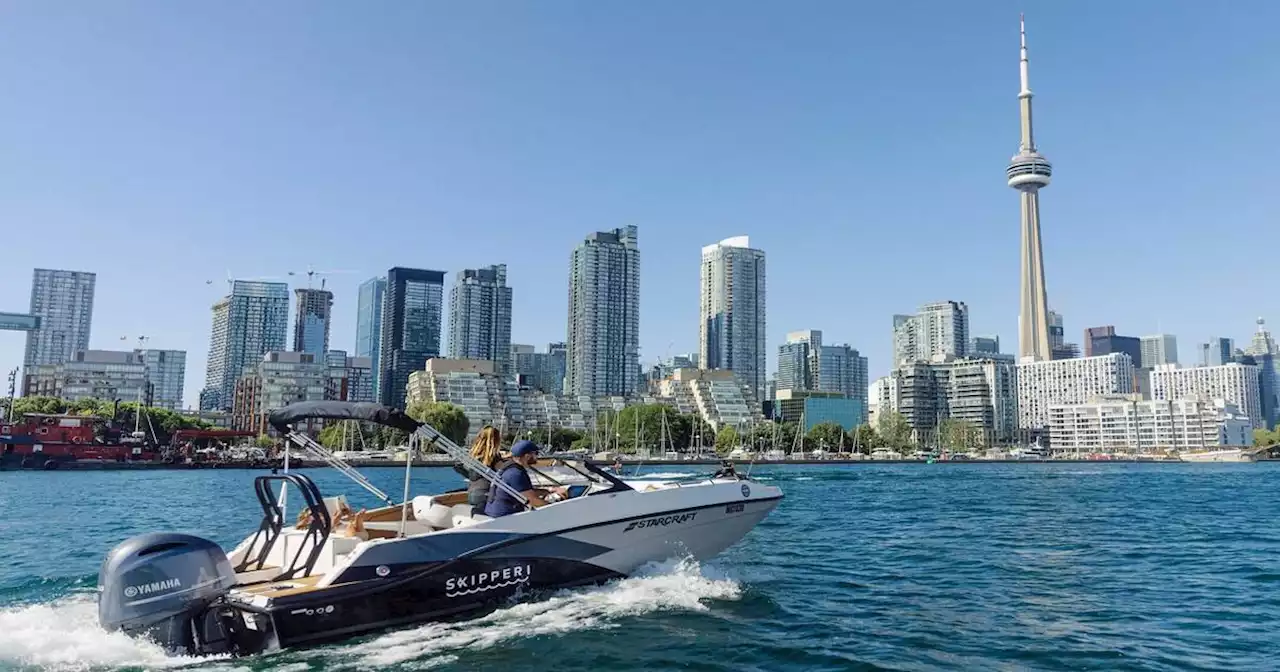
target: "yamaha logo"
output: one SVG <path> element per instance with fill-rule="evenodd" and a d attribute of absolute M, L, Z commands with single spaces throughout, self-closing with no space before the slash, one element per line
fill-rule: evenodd
<path fill-rule="evenodd" d="M 133 598 L 142 595 L 147 595 L 160 592 L 164 592 L 172 589 L 181 587 L 181 583 L 180 579 L 175 578 L 162 581 L 128 586 L 124 588 L 124 595 L 128 598 Z"/>
<path fill-rule="evenodd" d="M 750 488 L 745 482 L 741 487 L 741 492 L 743 497 L 750 497 Z"/>

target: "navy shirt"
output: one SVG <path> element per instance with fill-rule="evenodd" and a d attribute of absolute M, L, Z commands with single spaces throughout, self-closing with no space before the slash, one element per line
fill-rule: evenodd
<path fill-rule="evenodd" d="M 526 507 L 521 502 L 497 486 L 493 485 L 490 499 L 486 505 L 484 511 L 485 515 L 495 518 L 523 511 Z M 501 481 L 520 493 L 533 489 L 530 477 L 523 467 L 514 464 L 505 468 L 500 474 Z"/>

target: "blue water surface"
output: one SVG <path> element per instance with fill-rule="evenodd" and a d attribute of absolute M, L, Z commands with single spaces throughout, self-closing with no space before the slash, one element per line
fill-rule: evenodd
<path fill-rule="evenodd" d="M 133 534 L 156 530 L 184 530 L 230 546 L 252 531 L 261 516 L 250 485 L 257 472 L 226 470 L 122 472 L 0 472 L 0 668 L 74 670 L 172 667 L 239 670 L 400 669 L 470 670 L 527 667 L 566 670 L 1263 670 L 1280 669 L 1280 516 L 1280 463 L 1250 464 L 974 464 L 757 467 L 753 475 L 782 487 L 787 495 L 780 508 L 736 547 L 703 564 L 675 559 L 615 584 L 565 591 L 466 622 L 425 625 L 361 638 L 317 649 L 235 661 L 167 658 L 153 647 L 96 629 L 93 592 L 99 563 L 110 546 Z M 357 505 L 372 506 L 373 499 L 332 469 L 307 470 L 327 494 L 345 492 Z M 412 473 L 415 493 L 459 486 L 458 477 L 449 469 L 421 468 Z M 364 471 L 376 484 L 399 497 L 404 470 L 377 468 Z M 645 471 L 690 473 L 714 467 L 649 466 Z"/>

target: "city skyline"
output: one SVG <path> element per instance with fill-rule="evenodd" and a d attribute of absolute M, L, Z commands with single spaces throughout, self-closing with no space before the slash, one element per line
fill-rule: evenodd
<path fill-rule="evenodd" d="M 813 19 L 822 14 L 864 26 L 903 25 L 915 12 L 892 7 L 848 9 L 832 6 L 781 13 L 754 7 L 728 19 L 735 31 L 631 53 L 629 63 L 553 9 L 544 14 L 567 22 L 560 56 L 591 54 L 603 66 L 636 68 L 635 95 L 610 102 L 610 80 L 578 63 L 559 71 L 535 52 L 542 39 L 517 23 L 501 21 L 478 34 L 446 16 L 442 25 L 471 36 L 498 58 L 493 74 L 452 59 L 470 85 L 460 93 L 435 71 L 420 74 L 422 85 L 458 93 L 440 114 L 387 119 L 388 136 L 364 136 L 366 151 L 309 137 L 316 119 L 297 113 L 298 83 L 278 101 L 293 126 L 271 126 L 275 114 L 253 106 L 267 135 L 244 137 L 231 116 L 167 116 L 160 104 L 208 106 L 204 93 L 132 65 L 134 56 L 107 49 L 88 27 L 122 15 L 96 7 L 72 22 L 28 6 L 13 16 L 20 39 L 0 47 L 22 106 L 5 111 L 15 160 L 28 168 L 3 184 L 13 219 L 75 237 L 82 245 L 29 265 L 97 272 L 92 348 L 112 348 L 118 334 L 147 333 L 155 345 L 189 351 L 186 402 L 193 405 L 204 365 L 209 306 L 224 288 L 204 286 L 207 278 L 272 276 L 311 263 L 362 269 L 371 277 L 396 264 L 455 271 L 503 261 L 520 296 L 513 311 L 513 342 L 542 343 L 564 340 L 564 255 L 584 233 L 632 221 L 645 230 L 640 359 L 696 350 L 696 243 L 743 231 L 770 256 L 770 284 L 796 297 L 769 305 L 769 372 L 785 332 L 815 324 L 868 355 L 874 378 L 888 371 L 887 315 L 928 302 L 955 298 L 971 306 L 971 334 L 999 336 L 1007 353 L 1017 341 L 1016 208 L 991 173 L 1005 162 L 1012 120 L 1009 88 L 1016 7 L 938 8 L 913 25 L 923 44 L 901 61 L 878 65 L 897 42 L 870 32 L 853 41 Z M 1065 315 L 1068 342 L 1089 326 L 1114 323 L 1123 334 L 1171 333 L 1180 337 L 1179 361 L 1196 362 L 1195 344 L 1222 335 L 1247 344 L 1255 316 L 1270 316 L 1261 297 L 1219 292 L 1220 287 L 1249 286 L 1247 264 L 1169 274 L 1168 268 L 1194 268 L 1209 222 L 1230 221 L 1234 234 L 1266 249 L 1277 236 L 1262 220 L 1270 194 L 1239 185 L 1275 174 L 1250 148 L 1270 131 L 1260 116 L 1276 75 L 1261 66 L 1275 47 L 1253 26 L 1187 5 L 1156 17 L 1123 7 L 1103 18 L 1046 5 L 1031 15 L 1041 101 L 1038 116 L 1064 180 L 1055 183 L 1044 246 L 1054 308 Z M 19 69 L 52 25 L 65 35 L 72 54 L 94 46 L 99 82 L 53 62 Z M 125 169 L 165 188 L 133 193 L 128 183 L 101 185 L 83 175 L 108 172 L 82 150 L 64 156 L 67 139 L 123 158 Z M 130 74 L 137 108 L 122 118 L 111 93 L 99 94 L 109 126 L 57 102 L 123 85 L 107 71 Z M 715 54 L 778 19 L 798 30 L 725 72 Z M 353 349 L 357 279 L 336 278 L 331 348 Z M 527 70 L 532 101 L 510 120 L 491 106 L 517 59 Z M 568 116 L 543 89 L 550 71 L 574 81 L 566 102 L 601 101 L 589 115 L 623 121 L 606 129 L 580 115 Z M 398 244 L 334 247 L 281 240 L 304 222 L 317 233 L 307 240 L 355 239 L 363 227 L 386 227 Z M 651 35 L 664 10 L 636 24 L 604 11 L 593 31 L 625 43 Z M 903 188 L 904 158 L 930 154 L 935 199 L 912 199 Z M 372 84 L 368 107 L 327 112 L 345 129 L 395 108 L 396 94 Z M 467 138 L 506 124 L 520 135 L 499 134 L 482 146 L 426 148 L 412 127 Z M 134 36 L 174 25 L 193 30 L 190 13 L 168 7 L 121 26 Z M 138 227 L 133 248 L 146 264 L 110 264 L 103 255 L 121 222 Z M 1133 180 L 1113 150 L 1126 142 L 1141 145 L 1162 174 Z M 1069 243 L 1091 236 L 1126 251 L 1119 275 L 1095 265 L 1095 253 Z M 21 265 L 0 289 L 0 308 L 22 311 L 28 289 Z M 1176 51 L 1123 39 L 1130 33 L 1181 34 L 1193 27 L 1196 38 Z M 435 29 L 413 11 L 388 43 L 401 50 Z M 278 81 L 257 33 L 239 36 L 243 57 Z M 375 165 L 376 180 L 327 181 L 340 166 Z M 0 332 L 0 359 L 20 365 L 23 335 Z M 1192 120 L 1221 129 L 1211 144 L 1174 132 Z M 1107 123 L 1116 108 L 1143 114 L 1148 123 L 1122 131 Z M 234 81 L 233 98 L 252 101 L 263 80 L 254 73 Z M 340 53 L 360 72 L 388 52 Z M 303 66 L 300 84 L 348 86 Z M 657 124 L 637 141 L 609 129 L 647 122 Z M 672 90 L 706 92 L 681 106 L 661 97 Z M 433 162 L 387 166 L 384 157 L 416 155 Z M 30 86 L 36 81 L 66 81 L 69 88 L 48 92 Z M 594 150 L 565 140 L 569 131 L 594 140 Z M 674 170 L 670 157 L 694 157 L 693 168 Z M 1236 105 L 1214 104 L 1215 95 L 1232 91 Z M 461 46 L 434 44 L 444 60 Z M 962 264 L 966 256 L 983 259 L 974 273 Z M 1099 273 L 1108 273 L 1113 291 L 1100 291 Z M 1133 87 L 1135 69 L 1153 78 Z M 266 12 L 264 30 L 284 18 Z M 421 194 L 419 179 L 440 187 Z M 1160 228 L 1159 252 L 1149 243 Z"/>

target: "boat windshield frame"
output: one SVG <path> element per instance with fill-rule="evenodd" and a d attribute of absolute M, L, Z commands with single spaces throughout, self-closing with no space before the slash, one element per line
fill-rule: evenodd
<path fill-rule="evenodd" d="M 553 461 L 553 465 L 559 463 L 593 482 L 602 481 L 610 486 L 606 489 L 588 493 L 590 495 L 621 492 L 634 490 L 630 486 L 616 476 L 600 468 L 591 461 L 576 454 L 568 453 L 550 453 L 540 456 L 540 459 Z"/>

